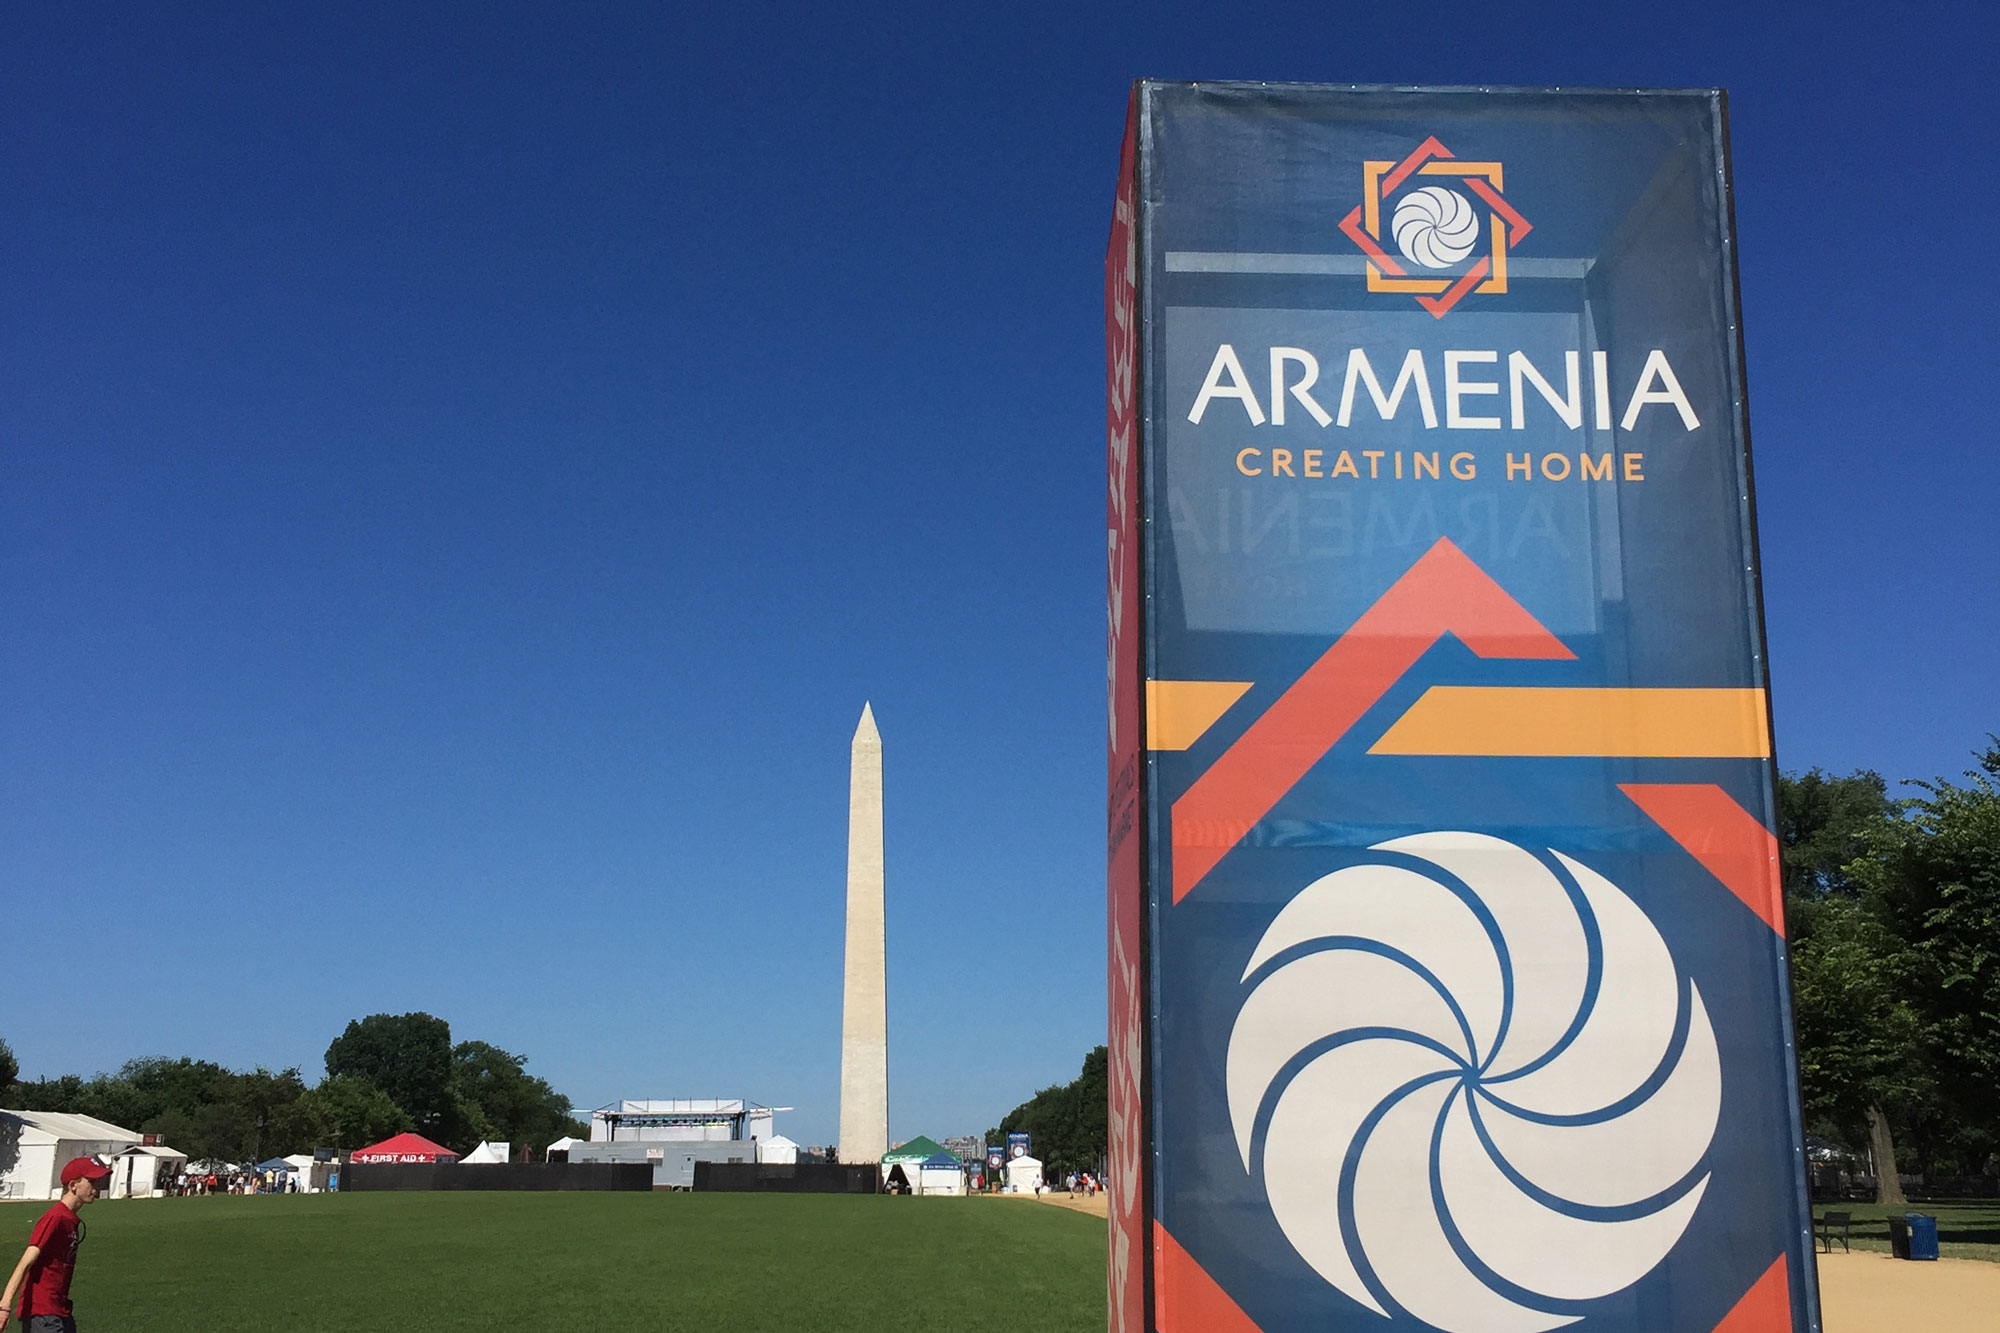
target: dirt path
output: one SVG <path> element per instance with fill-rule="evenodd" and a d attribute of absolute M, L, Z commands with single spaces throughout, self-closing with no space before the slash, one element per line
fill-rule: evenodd
<path fill-rule="evenodd" d="M 1039 1201 L 1102 1217 L 1108 1216 L 1108 1195 L 1101 1191 L 1094 1195 L 1073 1195 L 1062 1193 L 1045 1192 L 1040 1197 Z"/>
<path fill-rule="evenodd" d="M 1996 1333 L 2000 1328 L 2000 1263 L 1959 1259 L 1919 1262 L 1897 1260 L 1878 1253 L 1856 1252 L 1818 1255 L 1824 1333 Z M 1044 1192 L 1036 1202 L 1104 1217 L 1109 1199 L 1101 1192 L 1093 1197 Z M 1032 1200 L 1034 1195 L 994 1195 L 999 1198 Z"/>
<path fill-rule="evenodd" d="M 1825 1333 L 1902 1333 L 1905 1329 L 1927 1333 L 1991 1333 L 2000 1326 L 2000 1264 L 1976 1260 L 1944 1259 L 1933 1262 L 1901 1261 L 1879 1253 L 1832 1253 L 1818 1256 Z"/>
<path fill-rule="evenodd" d="M 1070 1195 L 1065 1193 L 1044 1191 L 1041 1195 L 995 1193 L 984 1197 L 1003 1199 L 1032 1200 L 1101 1217 L 1108 1217 L 1108 1195 L 1101 1191 L 1094 1195 Z"/>

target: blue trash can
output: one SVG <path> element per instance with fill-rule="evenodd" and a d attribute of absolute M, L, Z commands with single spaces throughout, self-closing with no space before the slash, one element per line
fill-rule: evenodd
<path fill-rule="evenodd" d="M 1912 1213 L 1904 1217 L 1909 1229 L 1908 1257 L 1913 1260 L 1937 1260 L 1939 1256 L 1937 1221 L 1934 1216 Z"/>

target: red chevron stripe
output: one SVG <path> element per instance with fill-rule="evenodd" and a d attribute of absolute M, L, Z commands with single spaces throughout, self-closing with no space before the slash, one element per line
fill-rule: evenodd
<path fill-rule="evenodd" d="M 1465 183 L 1506 219 L 1509 225 L 1508 245 L 1516 245 L 1532 229 L 1532 225 L 1487 181 L 1477 177 L 1467 177 Z"/>
<path fill-rule="evenodd" d="M 1490 270 L 1490 257 L 1482 256 L 1474 267 L 1461 276 L 1447 291 L 1435 298 L 1419 296 L 1415 299 L 1436 318 L 1441 318 L 1476 285 L 1487 277 Z"/>
<path fill-rule="evenodd" d="M 1340 229 L 1364 251 L 1387 274 L 1400 277 L 1407 276 L 1406 271 L 1365 230 L 1361 224 L 1362 208 L 1355 206 L 1340 225 Z"/>
<path fill-rule="evenodd" d="M 1775 835 L 1758 819 L 1715 784 L 1621 784 L 1619 788 L 1672 838 L 1782 937 L 1785 931 L 1780 868 L 1780 849 Z"/>
<path fill-rule="evenodd" d="M 1793 1333 L 1787 1257 L 1781 1254 L 1748 1290 L 1715 1328 L 1713 1333 Z"/>
<path fill-rule="evenodd" d="M 1448 539 L 1440 539 L 1355 622 L 1172 806 L 1173 901 L 1179 902 L 1402 676 L 1446 633 L 1454 634 L 1481 658 L 1572 659 L 1575 655 Z"/>
<path fill-rule="evenodd" d="M 1156 1221 L 1154 1225 L 1156 1269 L 1155 1280 L 1155 1324 L 1161 1333 L 1260 1333 L 1258 1327 L 1169 1233 Z"/>
<path fill-rule="evenodd" d="M 1425 162 L 1433 158 L 1451 159 L 1454 155 L 1434 137 L 1429 137 L 1385 178 L 1380 182 L 1379 197 L 1384 200 Z"/>

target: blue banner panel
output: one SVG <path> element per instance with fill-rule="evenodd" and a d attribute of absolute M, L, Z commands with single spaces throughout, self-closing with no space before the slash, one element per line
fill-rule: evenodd
<path fill-rule="evenodd" d="M 1143 872 L 1112 877 L 1141 910 L 1140 937 L 1112 959 L 1144 958 L 1143 1073 L 1143 1200 L 1148 1328 L 1504 1331 L 1818 1329 L 1790 1013 L 1722 100 L 1718 92 L 1532 92 L 1141 83 L 1134 167 L 1142 642 L 1123 685 L 1141 697 Z"/>

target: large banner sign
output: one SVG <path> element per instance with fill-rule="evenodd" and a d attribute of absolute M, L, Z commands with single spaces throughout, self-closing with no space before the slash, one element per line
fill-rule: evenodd
<path fill-rule="evenodd" d="M 1819 1328 L 1790 1011 L 1721 94 L 1407 90 L 1140 83 L 1133 99 L 1106 271 L 1109 390 L 1110 1322 L 1116 1332 L 1235 1333 L 1297 1329 L 1530 1333 L 1553 1329 L 1762 1333 Z"/>

